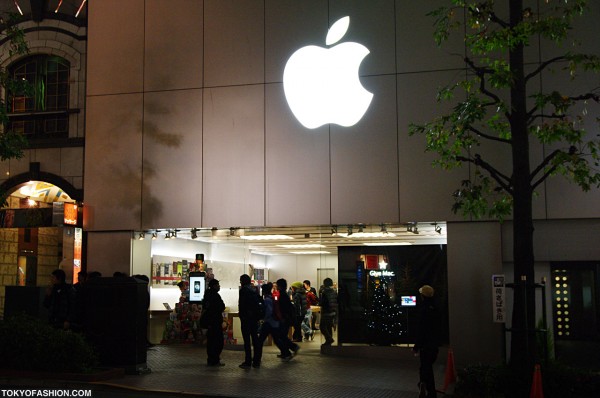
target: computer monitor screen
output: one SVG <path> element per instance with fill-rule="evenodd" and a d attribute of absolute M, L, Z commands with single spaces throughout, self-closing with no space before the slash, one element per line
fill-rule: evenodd
<path fill-rule="evenodd" d="M 189 280 L 190 281 L 189 286 L 189 302 L 198 302 L 202 301 L 204 295 L 205 289 L 205 272 L 191 272 Z"/>
<path fill-rule="evenodd" d="M 404 306 L 416 306 L 416 296 L 401 296 L 401 305 Z"/>

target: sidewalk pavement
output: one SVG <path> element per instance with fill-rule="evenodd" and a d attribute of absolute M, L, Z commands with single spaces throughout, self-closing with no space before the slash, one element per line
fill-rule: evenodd
<path fill-rule="evenodd" d="M 92 398 L 115 397 L 180 397 L 184 396 L 221 397 L 307 397 L 314 398 L 319 397 L 418 398 L 417 386 L 419 361 L 409 353 L 409 348 L 393 348 L 402 354 L 395 358 L 391 357 L 385 347 L 371 347 L 383 354 L 378 357 L 352 357 L 321 354 L 320 342 L 314 341 L 302 342 L 300 351 L 291 362 L 282 362 L 277 356 L 278 350 L 273 346 L 265 346 L 261 368 L 242 369 L 237 366 L 243 362 L 244 353 L 240 346 L 226 346 L 221 357 L 224 367 L 206 367 L 206 347 L 193 344 L 158 345 L 148 350 L 147 365 L 151 371 L 145 374 L 129 375 L 99 382 L 87 383 L 50 380 L 0 380 L 0 386 L 22 387 L 67 388 L 92 389 Z M 442 386 L 445 358 L 441 352 L 435 367 L 437 386 Z M 329 349 L 335 351 L 335 346 Z"/>

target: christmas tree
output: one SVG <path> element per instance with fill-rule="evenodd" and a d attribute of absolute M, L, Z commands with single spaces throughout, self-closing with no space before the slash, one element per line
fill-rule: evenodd
<path fill-rule="evenodd" d="M 389 345 L 399 343 L 402 335 L 404 332 L 402 326 L 402 311 L 400 307 L 392 302 L 381 281 L 377 280 L 374 284 L 374 290 L 370 304 L 366 309 L 366 314 L 369 343 L 377 345 Z"/>

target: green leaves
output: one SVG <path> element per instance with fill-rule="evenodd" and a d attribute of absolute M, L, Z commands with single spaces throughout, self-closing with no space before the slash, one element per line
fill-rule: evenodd
<path fill-rule="evenodd" d="M 502 222 L 505 218 L 511 214 L 513 201 L 512 197 L 505 192 L 488 177 L 479 172 L 475 172 L 475 181 L 469 180 L 463 180 L 460 188 L 453 193 L 454 203 L 451 210 L 456 214 L 460 213 L 466 218 L 470 216 L 476 219 L 480 219 L 486 217 L 495 218 Z"/>
<path fill-rule="evenodd" d="M 439 8 L 428 14 L 434 18 L 434 39 L 439 46 L 454 33 L 464 36 L 468 55 L 465 59 L 465 68 L 469 77 L 438 89 L 437 102 L 449 101 L 455 104 L 451 110 L 426 123 L 409 125 L 409 135 L 422 134 L 427 142 L 424 150 L 438 154 L 433 164 L 448 170 L 468 163 L 472 165 L 470 176 L 454 194 L 453 211 L 479 218 L 487 216 L 502 219 L 511 213 L 514 199 L 535 195 L 535 188 L 551 175 L 559 174 L 565 176 L 585 190 L 600 185 L 600 139 L 586 139 L 586 132 L 583 128 L 589 103 L 600 104 L 600 88 L 591 87 L 591 91 L 579 95 L 567 94 L 558 91 L 542 92 L 532 95 L 533 105 L 527 101 L 528 83 L 537 83 L 537 77 L 552 66 L 559 66 L 557 71 L 572 79 L 578 78 L 581 72 L 600 72 L 600 56 L 595 54 L 579 54 L 572 52 L 539 62 L 528 75 L 524 74 L 525 65 L 514 61 L 522 59 L 523 48 L 542 38 L 558 43 L 566 39 L 571 31 L 573 19 L 585 10 L 586 0 L 552 1 L 539 2 L 537 9 L 514 10 L 514 2 L 509 2 L 511 20 L 503 19 L 507 11 L 497 12 L 502 2 L 489 0 L 483 1 L 448 0 L 448 6 Z M 507 173 L 502 173 L 493 165 L 476 153 L 483 141 L 512 146 L 512 169 Z M 528 163 L 519 160 L 529 156 L 529 140 L 528 134 L 543 144 L 567 150 L 555 150 L 531 171 Z M 529 186 L 520 183 L 517 189 L 515 181 L 530 181 Z"/>

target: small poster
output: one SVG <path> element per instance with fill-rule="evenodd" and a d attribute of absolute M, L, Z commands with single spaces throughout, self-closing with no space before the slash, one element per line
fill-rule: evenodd
<path fill-rule="evenodd" d="M 506 312 L 505 309 L 505 275 L 493 275 L 492 278 L 493 309 L 493 319 L 495 323 L 505 323 Z"/>
<path fill-rule="evenodd" d="M 366 269 L 379 269 L 378 257 L 380 256 L 376 255 L 366 255 Z"/>

